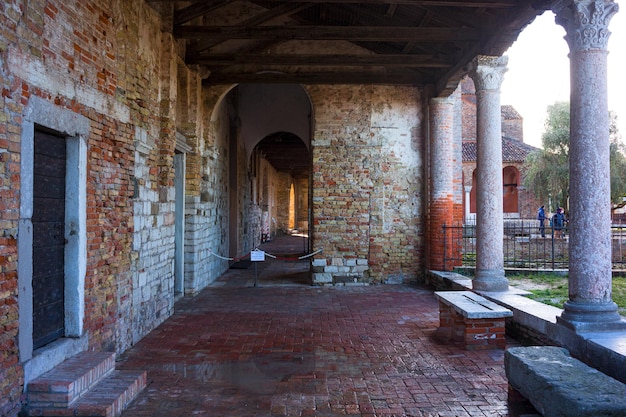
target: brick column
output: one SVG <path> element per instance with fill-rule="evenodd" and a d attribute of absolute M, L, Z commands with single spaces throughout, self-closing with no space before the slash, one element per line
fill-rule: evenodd
<path fill-rule="evenodd" d="M 500 88 L 506 68 L 507 57 L 478 56 L 474 61 L 470 73 L 476 88 L 477 112 L 477 182 L 476 233 L 476 270 L 472 288 L 483 291 L 504 291 L 508 289 L 508 281 L 504 273 L 503 246 L 503 193 L 501 123 Z"/>
<path fill-rule="evenodd" d="M 454 100 L 450 97 L 436 97 L 430 99 L 429 117 L 430 121 L 430 171 L 429 234 L 430 238 L 429 263 L 429 270 L 444 270 L 444 253 L 447 258 L 458 257 L 458 253 L 453 255 L 452 234 L 447 231 L 448 238 L 444 240 L 443 225 L 451 226 L 453 222 L 454 202 L 454 114 Z M 445 264 L 446 269 L 451 270 L 453 266 L 452 261 Z"/>
<path fill-rule="evenodd" d="M 609 36 L 608 23 L 619 7 L 612 1 L 568 1 L 560 2 L 555 8 L 556 22 L 565 28 L 569 47 L 571 88 L 570 117 L 570 190 L 569 297 L 559 322 L 575 330 L 579 331 L 602 329 L 618 324 L 620 320 L 616 305 L 612 300 L 610 188 L 609 133 L 609 116 L 607 98 L 607 44 Z"/>

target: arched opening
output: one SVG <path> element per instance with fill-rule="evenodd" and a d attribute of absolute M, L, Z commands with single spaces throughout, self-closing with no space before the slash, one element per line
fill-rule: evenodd
<path fill-rule="evenodd" d="M 476 170 L 474 170 L 472 174 L 472 178 L 470 194 L 470 213 L 476 213 L 476 182 L 477 178 Z"/>
<path fill-rule="evenodd" d="M 293 182 L 290 187 L 289 194 L 289 215 L 288 224 L 289 230 L 294 230 L 295 228 L 295 209 L 296 211 L 295 202 L 295 190 Z"/>
<path fill-rule="evenodd" d="M 298 245 L 299 253 L 310 246 L 308 239 L 308 212 L 310 196 L 311 144 L 311 101 L 302 86 L 294 84 L 277 85 L 261 84 L 240 84 L 233 87 L 219 99 L 212 117 L 213 143 L 206 153 L 206 162 L 222 161 L 226 165 L 217 174 L 224 180 L 213 185 L 224 190 L 225 199 L 222 213 L 216 214 L 216 220 L 227 219 L 228 225 L 222 228 L 228 238 L 223 241 L 230 257 L 241 257 L 253 249 L 281 235 L 288 235 L 295 231 L 304 231 L 305 242 Z M 208 200 L 220 194 L 207 184 L 205 194 Z M 293 217 L 290 222 L 290 208 L 293 208 Z M 206 174 L 206 179 L 216 176 Z"/>
<path fill-rule="evenodd" d="M 261 224 L 262 242 L 267 242 L 278 236 L 297 235 L 302 239 L 308 237 L 308 221 L 310 169 L 310 163 L 311 159 L 309 150 L 302 140 L 294 134 L 287 132 L 277 132 L 267 136 L 256 145 L 251 156 L 251 173 L 254 184 L 252 188 L 260 190 L 257 199 L 252 202 L 261 211 Z M 301 248 L 305 245 L 297 245 Z"/>
<path fill-rule="evenodd" d="M 508 166 L 503 169 L 503 213 L 518 213 L 519 211 L 518 189 L 519 181 L 519 171 L 514 166 Z"/>

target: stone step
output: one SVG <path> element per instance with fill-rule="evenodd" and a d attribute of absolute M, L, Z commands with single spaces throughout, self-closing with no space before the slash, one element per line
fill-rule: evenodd
<path fill-rule="evenodd" d="M 29 383 L 27 395 L 29 407 L 35 408 L 52 406 L 58 408 L 67 407 L 78 399 L 115 369 L 115 352 L 82 352 L 66 360 L 53 369 L 47 372 Z"/>
<path fill-rule="evenodd" d="M 29 404 L 29 417 L 118 417 L 135 398 L 146 387 L 146 371 L 126 371 L 114 370 L 80 398 L 69 406 L 61 407 L 51 404 L 46 407 L 41 406 L 35 407 Z"/>

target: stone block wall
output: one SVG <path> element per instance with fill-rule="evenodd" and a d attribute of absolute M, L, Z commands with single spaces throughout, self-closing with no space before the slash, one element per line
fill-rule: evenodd
<path fill-rule="evenodd" d="M 363 282 L 396 282 L 407 281 L 416 277 L 422 260 L 423 211 L 422 196 L 424 181 L 422 169 L 423 149 L 420 90 L 415 88 L 379 86 L 317 86 L 308 88 L 315 114 L 313 149 L 313 227 L 313 251 L 322 248 L 324 252 L 313 261 L 314 282 L 325 283 L 335 280 Z"/>

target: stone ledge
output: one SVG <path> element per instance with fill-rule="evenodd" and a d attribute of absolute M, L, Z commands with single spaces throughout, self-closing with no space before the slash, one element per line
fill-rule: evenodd
<path fill-rule="evenodd" d="M 530 401 L 537 410 L 545 416 L 592 417 L 626 416 L 626 385 L 571 357 L 566 349 L 548 346 L 512 347 L 505 351 L 505 370 L 510 385 Z"/>

